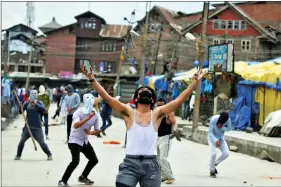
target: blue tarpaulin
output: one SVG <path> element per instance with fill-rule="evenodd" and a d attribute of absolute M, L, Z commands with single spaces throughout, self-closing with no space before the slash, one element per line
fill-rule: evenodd
<path fill-rule="evenodd" d="M 203 68 L 208 68 L 209 66 L 209 61 L 207 60 L 203 60 Z M 193 62 L 194 67 L 198 68 L 199 65 L 197 64 L 199 64 L 197 60 Z"/>
<path fill-rule="evenodd" d="M 233 123 L 234 128 L 238 130 L 245 130 L 249 124 L 246 119 L 251 119 L 251 115 L 255 110 L 255 101 L 256 87 L 252 85 L 248 82 L 240 81 L 237 86 L 238 93 L 237 100 L 235 106 L 231 112 L 230 113 L 230 117 Z M 243 109 L 243 113 L 241 113 L 242 107 Z"/>
<path fill-rule="evenodd" d="M 264 86 L 267 88 L 273 89 L 279 91 L 281 91 L 280 80 L 277 79 L 276 84 L 267 83 L 261 82 L 251 81 L 247 80 L 241 81 L 238 83 L 242 85 L 247 85 L 255 87 Z"/>

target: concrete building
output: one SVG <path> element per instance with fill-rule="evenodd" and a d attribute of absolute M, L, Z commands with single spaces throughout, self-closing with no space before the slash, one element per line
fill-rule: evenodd
<path fill-rule="evenodd" d="M 2 45 L 1 66 L 3 71 L 4 67 L 4 63 L 7 62 L 8 72 L 27 72 L 28 65 L 31 49 L 33 49 L 31 61 L 31 73 L 45 73 L 44 48 L 41 44 L 37 42 L 37 31 L 27 26 L 22 24 L 18 24 L 10 28 L 2 30 L 3 39 L 1 43 Z M 33 45 L 32 43 L 33 40 Z M 9 50 L 9 54 L 8 53 Z M 9 55 L 9 59 L 8 56 Z"/>

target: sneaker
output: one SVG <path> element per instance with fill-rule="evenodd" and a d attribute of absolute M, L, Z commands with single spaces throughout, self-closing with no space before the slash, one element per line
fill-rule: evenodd
<path fill-rule="evenodd" d="M 95 184 L 93 183 L 95 182 L 90 180 L 90 179 L 82 177 L 81 175 L 78 179 L 78 182 L 83 183 L 87 185 Z"/>
<path fill-rule="evenodd" d="M 162 178 L 161 177 L 161 182 L 164 182 L 168 180 L 168 178 L 166 177 Z"/>
<path fill-rule="evenodd" d="M 168 179 L 166 183 L 167 184 L 173 184 L 175 181 L 175 179 L 171 178 L 173 179 Z"/>
<path fill-rule="evenodd" d="M 59 181 L 58 183 L 58 187 L 70 187 L 68 184 L 63 182 L 64 181 Z"/>
<path fill-rule="evenodd" d="M 218 174 L 218 172 L 216 168 L 215 169 L 215 174 Z"/>
<path fill-rule="evenodd" d="M 51 139 L 47 136 L 46 135 L 46 140 L 50 140 Z"/>
<path fill-rule="evenodd" d="M 99 134 L 98 133 L 97 138 L 101 138 L 103 137 Z"/>
<path fill-rule="evenodd" d="M 15 156 L 14 160 L 20 160 L 22 158 L 19 156 Z"/>
<path fill-rule="evenodd" d="M 210 172 L 210 177 L 215 178 L 216 178 L 216 172 L 214 171 L 215 172 Z"/>
<path fill-rule="evenodd" d="M 49 155 L 47 158 L 47 160 L 53 160 L 52 155 Z"/>
<path fill-rule="evenodd" d="M 105 137 L 106 135 L 105 131 L 102 131 L 102 133 Z"/>

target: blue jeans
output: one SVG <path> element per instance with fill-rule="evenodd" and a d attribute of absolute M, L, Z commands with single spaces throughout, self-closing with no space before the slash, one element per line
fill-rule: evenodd
<path fill-rule="evenodd" d="M 45 134 L 45 136 L 48 136 L 48 129 L 49 131 L 48 122 L 48 113 L 44 113 L 41 117 L 41 119 L 43 115 L 44 120 Z"/>
<path fill-rule="evenodd" d="M 112 125 L 111 117 L 109 116 L 101 116 L 103 124 L 101 128 L 102 131 L 104 131 L 109 127 Z M 106 124 L 107 123 L 109 124 Z"/>
<path fill-rule="evenodd" d="M 189 102 L 188 101 L 184 101 L 182 104 L 182 117 L 181 115 L 182 119 L 187 119 L 188 118 L 189 110 Z"/>
<path fill-rule="evenodd" d="M 30 129 L 34 138 L 38 143 L 43 151 L 49 156 L 50 155 L 52 155 L 47 145 L 44 141 L 44 138 L 43 133 L 41 129 L 35 130 Z M 30 138 L 30 133 L 29 135 L 28 131 L 26 127 L 24 127 L 23 130 L 20 141 L 18 145 L 17 154 L 17 156 L 21 157 L 25 142 Z"/>
<path fill-rule="evenodd" d="M 19 105 L 15 104 L 14 107 L 15 111 L 14 109 L 14 118 L 18 117 L 19 113 Z"/>

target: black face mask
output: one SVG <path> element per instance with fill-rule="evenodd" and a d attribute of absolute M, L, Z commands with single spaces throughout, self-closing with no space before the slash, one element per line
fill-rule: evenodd
<path fill-rule="evenodd" d="M 140 93 L 139 96 L 140 96 L 138 100 L 138 103 L 143 104 L 152 104 L 152 96 L 151 92 L 147 91 L 144 91 Z"/>

